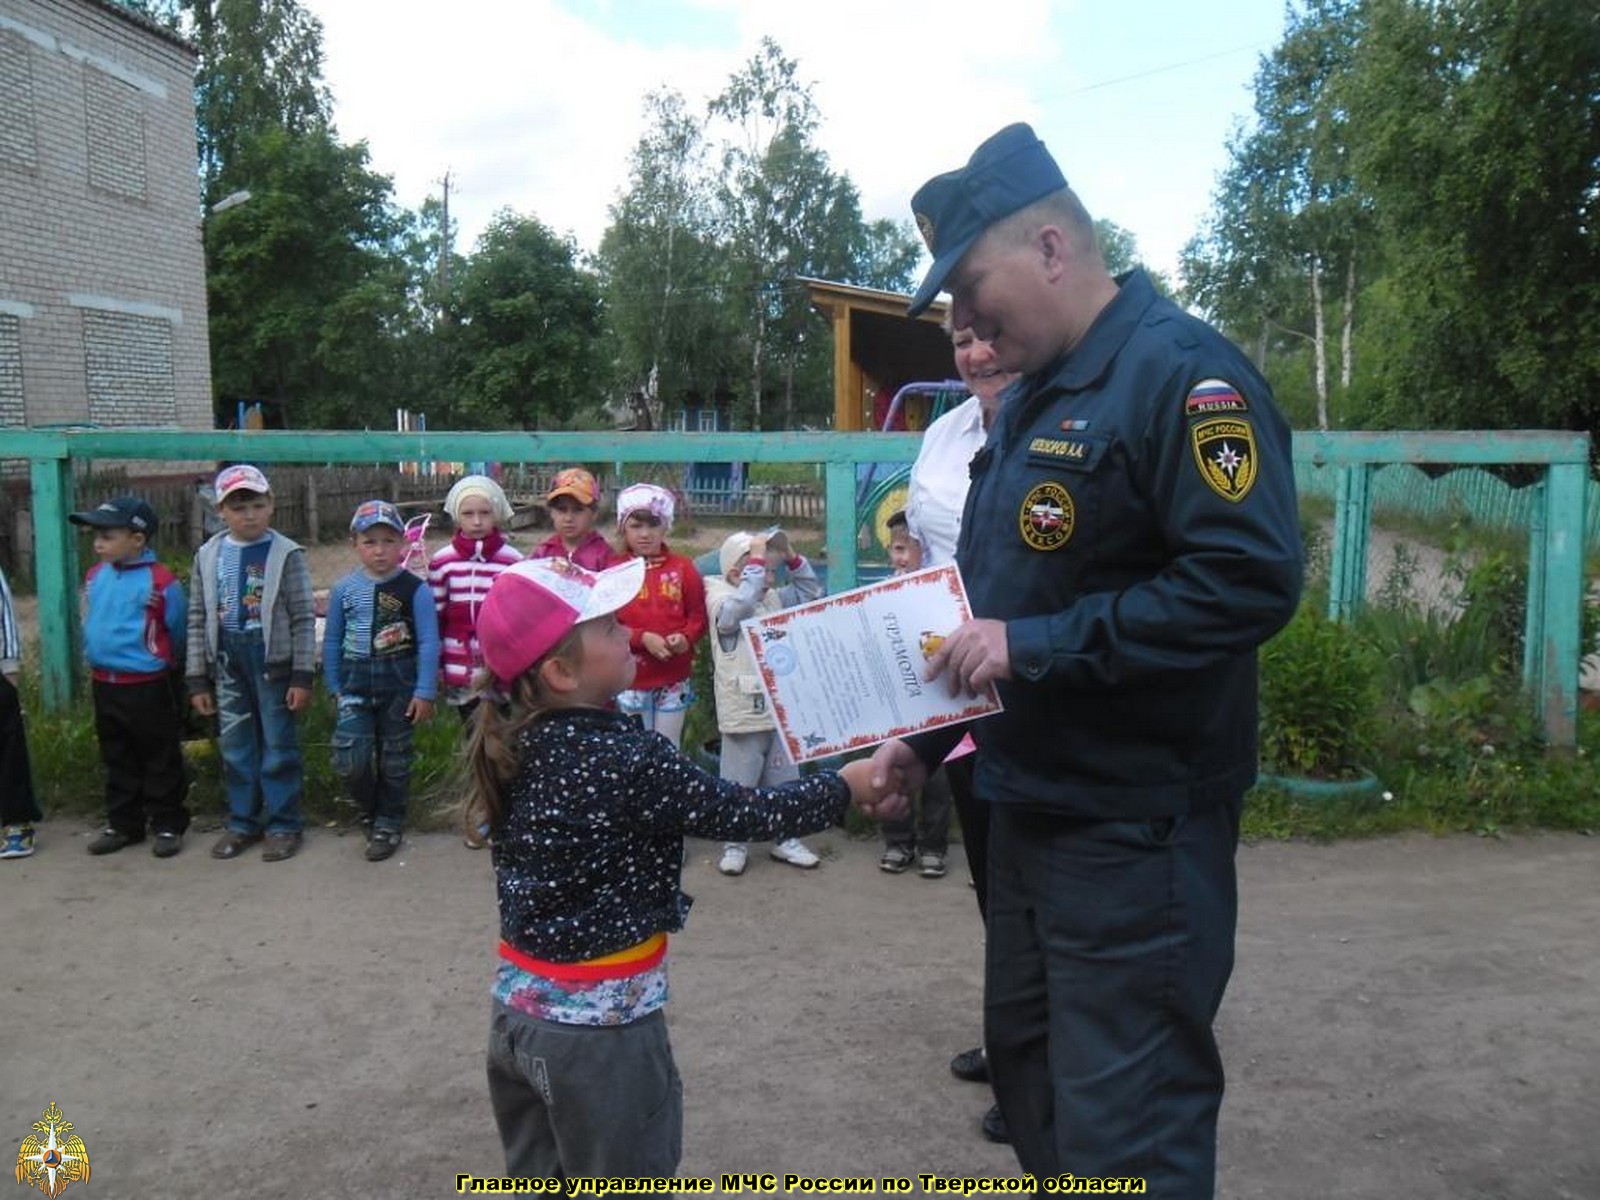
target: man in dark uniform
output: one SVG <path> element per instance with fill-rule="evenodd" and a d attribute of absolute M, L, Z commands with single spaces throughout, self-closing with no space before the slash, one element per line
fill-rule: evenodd
<path fill-rule="evenodd" d="M 1263 378 L 1218 332 L 1158 296 L 1142 270 L 1112 279 L 1095 244 L 1092 222 L 1033 130 L 1014 124 L 982 143 L 965 167 L 929 180 L 912 199 L 916 219 L 935 261 L 909 309 L 919 314 L 942 287 L 952 294 L 951 324 L 991 343 L 999 368 L 1025 373 L 1003 399 L 986 447 L 975 457 L 957 554 L 975 618 L 953 631 L 929 666 L 955 690 L 997 686 L 1006 710 L 971 726 L 979 747 L 974 790 L 992 806 L 984 1031 L 995 1091 L 1022 1167 L 1036 1176 L 1142 1177 L 1162 1200 L 1212 1197 L 1223 1072 L 1211 1027 L 1232 968 L 1237 906 L 1234 858 L 1242 799 L 1257 770 L 1257 647 L 1290 619 L 1301 591 L 1302 561 L 1288 431 Z M 879 748 L 882 777 L 916 785 L 960 732 L 945 731 Z"/>

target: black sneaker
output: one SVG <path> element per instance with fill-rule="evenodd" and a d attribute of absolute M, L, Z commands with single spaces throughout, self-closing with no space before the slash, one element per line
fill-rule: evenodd
<path fill-rule="evenodd" d="M 399 830 L 374 829 L 366 845 L 365 857 L 368 862 L 377 862 L 385 860 L 392 856 L 400 847 L 402 836 Z"/>
<path fill-rule="evenodd" d="M 182 850 L 182 835 L 176 832 L 168 831 L 163 831 L 155 834 L 152 850 L 153 855 L 158 858 L 168 858 L 174 856 Z"/>
<path fill-rule="evenodd" d="M 111 828 L 106 828 L 88 845 L 87 850 L 90 855 L 100 856 L 114 853 L 143 839 L 134 837 Z"/>
<path fill-rule="evenodd" d="M 951 1073 L 957 1078 L 969 1082 L 983 1083 L 989 1081 L 989 1072 L 985 1050 L 981 1046 L 958 1054 L 951 1059 L 950 1066 Z"/>

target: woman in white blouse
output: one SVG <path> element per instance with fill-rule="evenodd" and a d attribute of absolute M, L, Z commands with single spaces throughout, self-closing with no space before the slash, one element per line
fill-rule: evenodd
<path fill-rule="evenodd" d="M 966 328 L 952 332 L 955 363 L 960 377 L 973 394 L 968 399 L 933 422 L 926 431 L 910 477 L 906 512 L 909 531 L 923 546 L 923 566 L 953 562 L 969 480 L 968 463 L 985 442 L 1002 394 L 1019 375 L 997 369 L 991 347 Z M 948 759 L 943 766 L 961 825 L 964 850 L 982 915 L 986 912 L 987 878 L 988 808 L 973 795 L 973 759 L 969 740 L 962 742 L 968 753 Z M 988 1081 L 988 1064 L 982 1046 L 954 1056 L 950 1069 L 959 1078 L 977 1082 Z M 992 1106 L 982 1120 L 982 1131 L 991 1141 L 1009 1141 L 998 1106 Z"/>

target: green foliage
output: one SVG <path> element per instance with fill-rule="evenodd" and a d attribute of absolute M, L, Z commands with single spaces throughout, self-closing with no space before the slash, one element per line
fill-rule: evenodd
<path fill-rule="evenodd" d="M 1303 603 L 1290 623 L 1261 651 L 1261 758 L 1267 771 L 1326 779 L 1345 778 L 1360 770 L 1374 739 L 1378 694 L 1376 660 L 1367 644 L 1349 628 L 1329 621 L 1314 603 Z"/>
<path fill-rule="evenodd" d="M 49 712 L 43 708 L 37 673 L 24 671 L 21 682 L 32 771 L 41 806 L 49 817 L 69 815 L 93 821 L 104 815 L 104 790 L 91 703 L 85 696 L 63 711 Z M 455 796 L 462 723 L 441 703 L 432 721 L 416 729 L 409 825 L 420 830 L 450 827 L 449 805 Z M 326 692 L 314 689 L 311 707 L 298 719 L 305 776 L 304 814 L 312 824 L 351 825 L 358 816 L 333 769 L 331 744 L 336 710 Z M 215 741 L 207 738 L 185 742 L 185 754 L 191 774 L 190 811 L 201 825 L 219 824 L 226 811 L 220 757 Z"/>
<path fill-rule="evenodd" d="M 390 204 L 390 180 L 369 170 L 365 145 L 341 146 L 324 127 L 301 134 L 271 127 L 235 143 L 231 167 L 252 192 L 249 201 L 210 216 L 206 228 L 213 384 L 220 398 L 278 401 L 290 426 L 335 428 L 366 424 L 387 425 L 401 381 L 388 330 L 400 320 L 406 308 L 406 277 L 394 250 L 403 222 Z"/>
<path fill-rule="evenodd" d="M 1600 247 L 1596 218 L 1600 125 L 1592 119 L 1600 82 L 1600 27 L 1590 8 L 1549 0 L 1466 0 L 1442 5 L 1398 0 L 1306 0 L 1291 7 L 1283 40 L 1264 61 L 1255 81 L 1255 119 L 1235 133 L 1209 219 L 1183 255 L 1187 299 L 1208 312 L 1256 354 L 1298 424 L 1377 428 L 1593 428 L 1600 420 Z M 1308 376 L 1317 404 L 1305 404 Z M 1342 349 L 1348 319 L 1350 354 Z"/>
<path fill-rule="evenodd" d="M 593 276 L 577 267 L 577 250 L 570 238 L 560 238 L 535 218 L 503 211 L 494 218 L 462 272 L 453 301 L 455 324 L 451 340 L 452 373 L 456 383 L 455 423 L 479 428 L 548 426 L 569 417 L 577 405 L 597 398 L 599 373 L 596 346 L 601 320 L 599 289 Z"/>
<path fill-rule="evenodd" d="M 294 0 L 181 0 L 200 58 L 196 81 L 198 136 L 204 200 L 208 207 L 237 188 L 247 187 L 248 169 L 237 160 L 245 146 L 270 129 L 296 135 L 329 129 L 333 101 L 322 80 L 322 29 L 320 21 Z"/>
<path fill-rule="evenodd" d="M 1370 2 L 1370 37 L 1349 88 L 1353 121 L 1363 134 L 1352 148 L 1353 162 L 1383 229 L 1397 284 L 1385 298 L 1384 321 L 1391 339 L 1378 363 L 1386 393 L 1416 424 L 1476 428 L 1533 427 L 1592 428 L 1600 414 L 1600 242 L 1595 225 L 1596 162 L 1600 160 L 1600 125 L 1593 120 L 1595 94 L 1600 90 L 1600 26 L 1589 9 L 1548 0 L 1475 0 L 1425 7 L 1400 0 Z"/>

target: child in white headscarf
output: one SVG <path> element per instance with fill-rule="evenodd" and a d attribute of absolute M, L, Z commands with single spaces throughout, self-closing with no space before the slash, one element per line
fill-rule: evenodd
<path fill-rule="evenodd" d="M 485 475 L 466 475 L 448 493 L 443 506 L 454 524 L 453 538 L 429 562 L 428 578 L 437 611 L 441 649 L 441 670 L 446 700 L 465 721 L 477 704 L 471 682 L 483 662 L 476 631 L 478 613 L 490 585 L 501 571 L 524 557 L 507 543 L 500 527 L 511 518 L 512 508 L 499 484 Z"/>
<path fill-rule="evenodd" d="M 708 623 L 702 578 L 691 559 L 671 552 L 664 540 L 674 521 L 675 503 L 672 493 L 654 484 L 633 484 L 621 490 L 617 515 L 624 559 L 634 557 L 645 559 L 645 579 L 638 595 L 619 612 L 619 620 L 628 627 L 637 668 L 632 688 L 620 693 L 616 701 L 623 712 L 638 716 L 645 728 L 661 733 L 678 747 L 686 715 L 694 700 L 690 679 L 696 645 L 706 634 Z"/>

